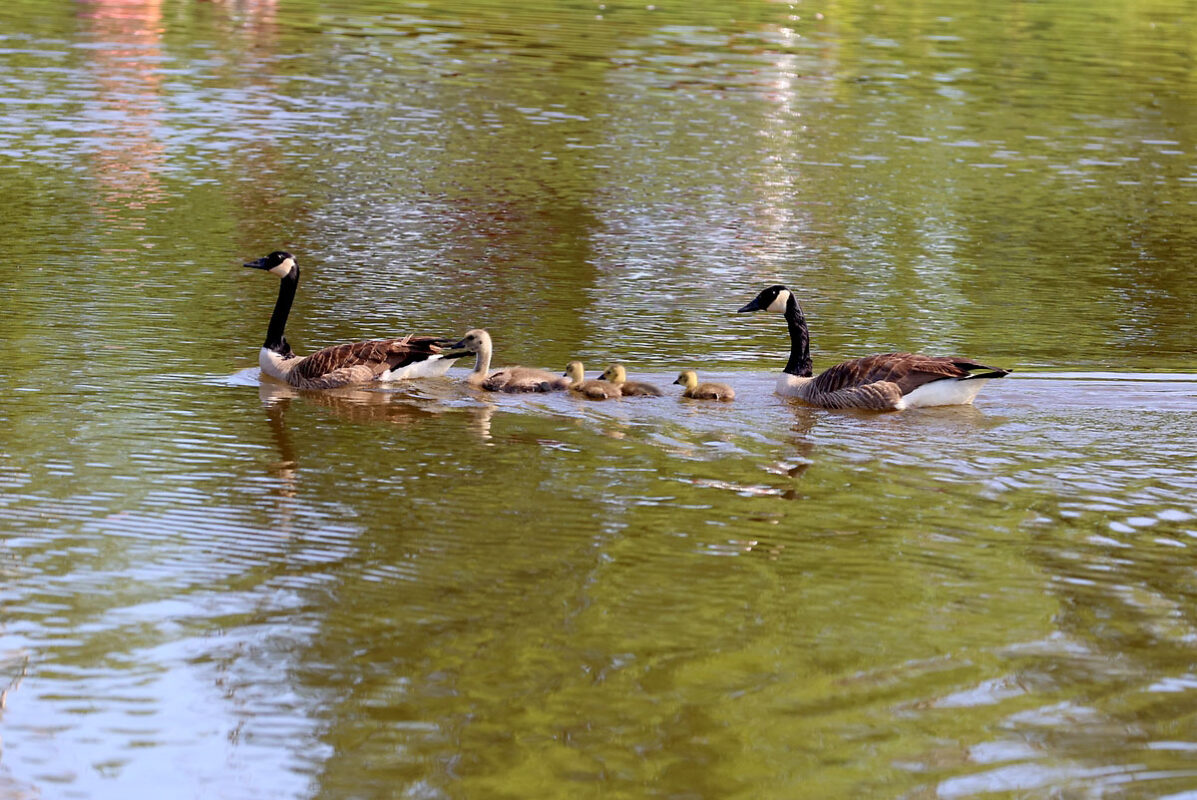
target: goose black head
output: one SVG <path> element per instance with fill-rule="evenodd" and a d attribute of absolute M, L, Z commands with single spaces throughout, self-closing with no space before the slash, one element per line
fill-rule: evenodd
<path fill-rule="evenodd" d="M 265 270 L 281 278 L 286 277 L 299 269 L 296 260 L 290 253 L 281 250 L 272 252 L 266 256 L 244 264 L 245 267 Z"/>
<path fill-rule="evenodd" d="M 785 313 L 792 292 L 782 285 L 773 285 L 760 292 L 752 301 L 738 309 L 738 313 L 745 313 L 762 311 L 776 313 Z"/>

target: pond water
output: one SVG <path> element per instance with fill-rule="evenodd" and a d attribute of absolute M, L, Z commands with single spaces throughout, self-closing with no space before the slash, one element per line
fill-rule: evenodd
<path fill-rule="evenodd" d="M 354 2 L 10 0 L 0 17 L 0 797 L 485 798 L 1197 797 L 1197 199 L 1197 89 L 1192 4 L 1180 1 L 1015 4 L 847 2 Z M 370 337 L 490 329 L 500 363 L 626 362 L 633 376 L 668 385 L 683 366 L 736 385 L 734 404 L 479 395 L 450 377 L 381 389 L 302 394 L 260 379 L 255 365 L 277 281 L 239 265 L 279 247 L 296 253 L 305 273 L 287 335 L 298 351 Z M 789 345 L 781 319 L 733 312 L 772 282 L 793 286 L 810 315 L 816 369 L 844 358 L 899 349 L 966 355 L 1016 372 L 985 387 L 975 406 L 868 415 L 806 408 L 771 394 Z"/>

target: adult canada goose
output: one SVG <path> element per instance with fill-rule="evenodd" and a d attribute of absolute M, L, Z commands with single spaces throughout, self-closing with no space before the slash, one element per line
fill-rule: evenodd
<path fill-rule="evenodd" d="M 1005 377 L 1010 371 L 983 365 L 964 358 L 934 357 L 908 353 L 881 354 L 842 362 L 814 376 L 809 349 L 809 333 L 802 309 L 793 293 L 782 285 L 774 285 L 762 291 L 750 302 L 739 309 L 740 313 L 764 311 L 785 314 L 791 340 L 791 350 L 788 362 L 776 385 L 775 393 L 783 396 L 798 398 L 815 405 L 833 409 L 856 408 L 883 411 L 925 406 L 970 404 L 988 379 Z"/>
<path fill-rule="evenodd" d="M 683 397 L 694 399 L 705 399 L 725 401 L 732 401 L 736 395 L 733 388 L 725 384 L 719 383 L 699 383 L 697 373 L 692 370 L 683 370 L 674 382 L 684 386 Z"/>
<path fill-rule="evenodd" d="M 610 364 L 601 375 L 600 379 L 611 383 L 618 387 L 622 396 L 626 397 L 633 396 L 662 396 L 662 390 L 649 383 L 634 381 L 628 381 L 625 367 L 621 364 Z"/>
<path fill-rule="evenodd" d="M 621 391 L 616 385 L 605 380 L 585 379 L 583 366 L 582 362 L 574 360 L 569 363 L 564 374 L 569 380 L 568 387 L 570 391 L 580 394 L 590 399 L 600 400 L 621 397 Z"/>
<path fill-rule="evenodd" d="M 546 370 L 520 366 L 508 366 L 489 372 L 493 349 L 492 340 L 488 332 L 482 329 L 474 329 L 467 332 L 463 339 L 451 346 L 451 350 L 465 349 L 476 354 L 475 366 L 466 379 L 467 384 L 489 391 L 515 392 L 543 392 L 565 390 L 569 381 Z"/>
<path fill-rule="evenodd" d="M 453 339 L 439 336 L 407 336 L 402 338 L 359 342 L 328 347 L 304 357 L 295 354 L 284 337 L 284 330 L 300 279 L 300 271 L 296 258 L 286 251 L 275 251 L 243 266 L 267 271 L 280 278 L 280 289 L 269 323 L 266 339 L 260 351 L 259 363 L 263 373 L 301 389 L 327 389 L 354 384 L 444 375 L 455 359 L 441 355 Z"/>

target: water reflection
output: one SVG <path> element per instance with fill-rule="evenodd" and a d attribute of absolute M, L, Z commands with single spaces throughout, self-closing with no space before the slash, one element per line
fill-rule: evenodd
<path fill-rule="evenodd" d="M 0 691 L 0 717 L 7 707 L 10 693 L 17 691 L 28 674 L 30 659 L 29 653 L 25 651 L 18 651 L 0 654 L 0 680 L 7 680 L 7 684 Z"/>
<path fill-rule="evenodd" d="M 95 210 L 105 220 L 123 220 L 127 209 L 139 210 L 163 200 L 161 181 L 166 167 L 165 146 L 159 130 L 165 114 L 164 90 L 163 11 L 161 0 L 88 0 L 79 7 L 78 15 L 86 22 L 90 41 L 88 65 L 95 77 L 98 105 L 91 113 L 88 126 L 99 145 L 92 150 L 99 192 L 94 195 Z"/>
<path fill-rule="evenodd" d="M 478 402 L 463 402 L 463 388 L 448 380 L 421 380 L 416 387 L 400 383 L 378 388 L 347 387 L 329 391 L 300 391 L 286 384 L 264 378 L 259 382 L 259 398 L 268 415 L 284 461 L 294 461 L 285 453 L 292 452 L 289 443 L 284 452 L 283 441 L 286 437 L 284 423 L 287 411 L 293 401 L 315 405 L 332 411 L 337 418 L 355 423 L 390 423 L 402 426 L 417 426 L 431 418 L 447 414 L 468 417 L 467 428 L 484 441 L 490 439 L 490 424 L 497 407 L 494 399 L 481 392 L 468 392 L 468 396 Z"/>
<path fill-rule="evenodd" d="M 274 795 L 846 797 L 1184 793 L 1193 785 L 1192 551 L 1197 540 L 1197 396 L 1192 375 L 1195 160 L 1190 15 L 1172 0 L 1098 15 L 1074 5 L 838 5 L 818 14 L 769 2 L 648 7 L 472 3 L 399 9 L 385 2 L 89 2 L 64 9 L 21 0 L 0 7 L 0 161 L 3 296 L 0 491 L 4 626 L 0 628 L 1 794 L 141 795 L 185 783 L 223 797 Z M 729 406 L 480 396 L 451 382 L 331 395 L 220 377 L 251 362 L 261 335 L 260 286 L 235 270 L 236 254 L 294 244 L 314 265 L 293 324 L 297 339 L 319 343 L 417 329 L 495 328 L 509 362 L 625 361 L 667 386 L 681 365 L 726 369 L 740 396 Z M 891 348 L 970 352 L 1005 365 L 1072 371 L 989 386 L 977 407 L 883 415 L 827 412 L 781 401 L 770 392 L 785 346 L 774 327 L 734 325 L 735 298 L 774 278 L 801 286 L 816 319 L 820 363 Z"/>

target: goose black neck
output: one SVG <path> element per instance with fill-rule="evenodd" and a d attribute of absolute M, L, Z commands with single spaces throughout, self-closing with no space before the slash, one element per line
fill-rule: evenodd
<path fill-rule="evenodd" d="M 273 351 L 285 354 L 289 349 L 284 337 L 285 327 L 297 289 L 299 281 L 299 268 L 296 264 L 287 275 L 281 278 L 278 297 L 269 322 L 267 334 L 263 347 Z"/>
<path fill-rule="evenodd" d="M 784 316 L 787 322 L 791 340 L 791 353 L 784 372 L 799 377 L 809 377 L 813 375 L 813 363 L 810 355 L 809 344 L 809 333 L 805 318 L 797 299 L 791 294 L 788 300 Z"/>

